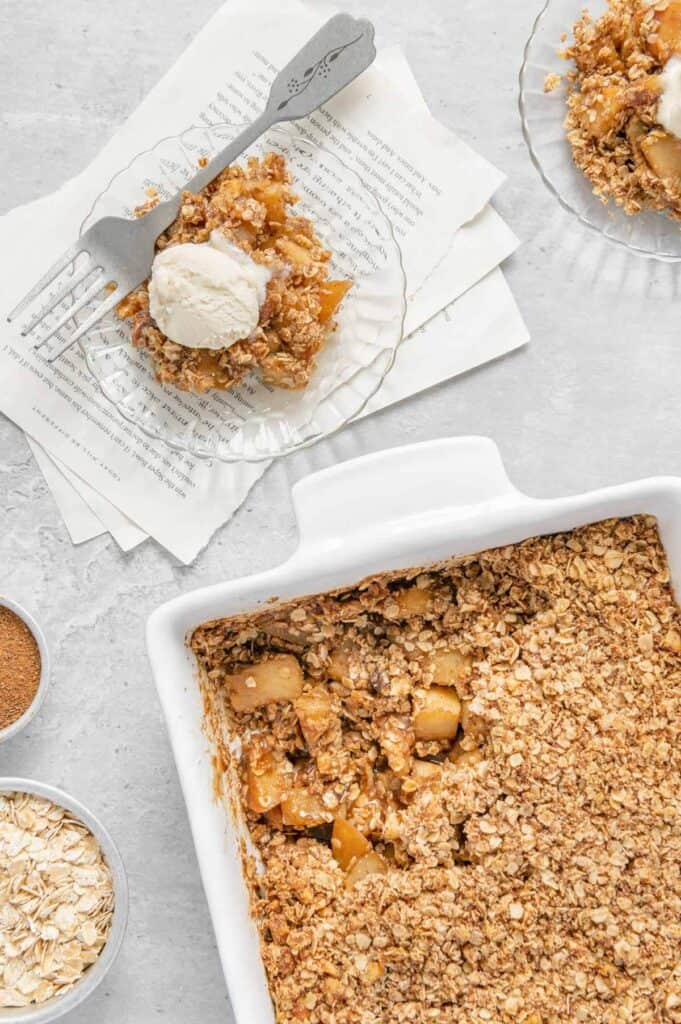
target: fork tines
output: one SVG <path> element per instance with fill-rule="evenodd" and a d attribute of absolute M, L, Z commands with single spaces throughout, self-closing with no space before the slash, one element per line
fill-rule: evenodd
<path fill-rule="evenodd" d="M 104 290 L 108 282 L 104 268 L 97 264 L 85 247 L 82 239 L 67 250 L 46 272 L 8 315 L 7 320 L 11 322 L 40 300 L 40 305 L 20 331 L 23 338 L 30 336 L 34 341 L 34 348 L 39 349 L 65 328 L 69 322 Z M 59 337 L 59 344 L 51 347 L 47 358 L 50 363 L 70 347 L 119 302 L 122 296 L 118 287 L 114 285 L 96 306 L 87 318 Z M 74 301 L 64 305 L 70 295 Z M 48 320 L 52 315 L 57 316 L 53 321 Z M 36 331 L 43 324 L 44 330 Z"/>

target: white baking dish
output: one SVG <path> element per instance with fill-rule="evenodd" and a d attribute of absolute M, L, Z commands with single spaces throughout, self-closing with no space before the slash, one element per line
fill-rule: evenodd
<path fill-rule="evenodd" d="M 201 730 L 201 707 L 195 659 L 185 644 L 189 631 L 204 621 L 253 610 L 272 597 L 287 599 L 351 584 L 376 571 L 419 565 L 609 518 L 645 513 L 657 516 L 676 591 L 681 580 L 681 478 L 655 478 L 566 498 L 539 501 L 522 494 L 509 482 L 496 445 L 486 438 L 471 437 L 442 440 L 389 450 L 347 462 L 308 477 L 294 487 L 293 498 L 301 539 L 295 554 L 283 565 L 261 574 L 195 591 L 163 606 L 150 617 L 147 633 L 149 654 L 166 719 L 188 811 L 205 891 L 237 1024 L 273 1024 L 274 1019 L 260 956 L 256 930 L 250 918 L 233 823 L 214 798 L 210 750 Z"/>

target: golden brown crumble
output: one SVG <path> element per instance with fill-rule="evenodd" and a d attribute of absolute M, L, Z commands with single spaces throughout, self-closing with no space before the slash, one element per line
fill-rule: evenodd
<path fill-rule="evenodd" d="M 258 876 L 248 856 L 244 858 L 278 1024 L 450 1024 L 492 1022 L 535 1024 L 658 1024 L 681 1021 L 681 742 L 681 622 L 655 520 L 641 516 L 609 521 L 420 569 L 376 577 L 350 588 L 203 625 L 190 641 L 201 667 L 206 717 L 225 794 L 233 784 L 265 871 Z M 238 735 L 242 753 L 232 757 L 227 746 Z"/>
<path fill-rule="evenodd" d="M 132 344 L 150 352 L 158 380 L 199 394 L 212 388 L 229 389 L 256 369 L 266 384 L 287 389 L 302 389 L 309 383 L 318 353 L 336 326 L 334 315 L 351 282 L 328 280 L 328 263 L 332 254 L 319 241 L 309 220 L 292 214 L 290 209 L 297 201 L 283 156 L 270 152 L 261 159 L 249 158 L 245 166 L 233 165 L 227 168 L 199 194 L 184 192 L 178 219 L 157 239 L 157 251 L 174 244 L 207 242 L 212 231 L 217 229 L 259 263 L 273 270 L 255 334 L 227 348 L 216 350 L 191 348 L 174 343 L 163 334 L 150 316 L 147 282 L 119 304 L 119 316 L 132 319 Z M 142 214 L 159 202 L 155 195 L 139 210 Z"/>
<path fill-rule="evenodd" d="M 563 55 L 574 62 L 576 70 L 568 76 L 571 82 L 566 129 L 575 162 L 592 182 L 595 194 L 605 202 L 612 199 L 631 215 L 644 209 L 664 210 L 677 219 L 681 218 L 681 140 L 666 132 L 657 122 L 657 110 L 661 89 L 659 76 L 670 57 L 681 53 L 681 0 L 608 0 L 608 11 L 594 22 L 586 10 L 574 26 L 574 40 Z"/>
<path fill-rule="evenodd" d="M 544 82 L 544 93 L 550 93 L 556 90 L 560 86 L 562 79 L 560 75 L 556 73 L 550 73 L 546 75 Z"/>

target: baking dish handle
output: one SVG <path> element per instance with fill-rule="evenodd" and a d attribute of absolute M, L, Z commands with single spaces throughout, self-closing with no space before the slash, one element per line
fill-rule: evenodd
<path fill-rule="evenodd" d="M 442 439 L 385 450 L 345 462 L 306 477 L 294 486 L 292 496 L 300 532 L 301 548 L 347 538 L 356 532 L 369 530 L 428 514 L 506 500 L 511 503 L 528 500 L 509 481 L 497 445 L 489 438 L 474 436 Z"/>

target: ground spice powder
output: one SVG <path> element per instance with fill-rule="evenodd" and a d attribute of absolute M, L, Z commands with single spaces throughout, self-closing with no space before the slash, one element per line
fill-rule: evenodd
<path fill-rule="evenodd" d="M 41 659 L 38 645 L 31 631 L 21 618 L 8 608 L 0 606 L 0 729 L 4 729 L 23 715 L 33 701 L 40 681 Z"/>

